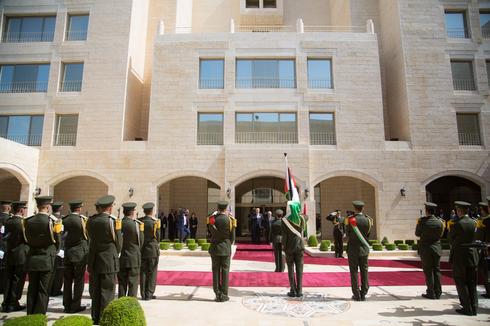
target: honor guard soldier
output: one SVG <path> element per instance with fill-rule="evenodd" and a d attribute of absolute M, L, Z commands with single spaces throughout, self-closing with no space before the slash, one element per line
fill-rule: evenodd
<path fill-rule="evenodd" d="M 5 242 L 3 239 L 5 232 L 5 223 L 8 218 L 10 218 L 11 214 L 10 215 L 12 201 L 8 200 L 2 200 L 0 203 L 0 279 L 2 280 L 4 279 L 5 261 L 4 256 L 6 248 Z M 4 293 L 4 282 L 0 282 L 0 294 Z"/>
<path fill-rule="evenodd" d="M 64 233 L 64 280 L 63 301 L 64 311 L 67 313 L 75 313 L 83 311 L 87 308 L 81 305 L 81 301 L 84 288 L 84 279 L 87 263 L 89 247 L 88 243 L 87 222 L 88 218 L 80 213 L 84 203 L 80 200 L 74 200 L 69 202 L 70 210 L 72 212 L 63 218 Z"/>
<path fill-rule="evenodd" d="M 50 280 L 54 271 L 55 258 L 59 249 L 62 224 L 56 217 L 48 213 L 50 204 L 52 200 L 52 196 L 41 196 L 35 198 L 37 205 L 38 213 L 25 219 L 24 223 L 25 239 L 28 245 L 29 249 L 26 260 L 26 269 L 28 274 L 29 282 L 27 296 L 27 314 L 46 314 L 49 298 L 49 290 Z"/>
<path fill-rule="evenodd" d="M 139 284 L 138 280 L 141 264 L 141 250 L 144 239 L 144 223 L 136 219 L 136 203 L 129 202 L 122 205 L 123 209 L 122 229 L 123 243 L 120 259 L 120 270 L 118 274 L 118 297 L 128 296 L 137 297 L 138 286 Z"/>
<path fill-rule="evenodd" d="M 271 242 L 273 247 L 275 260 L 275 272 L 284 272 L 285 266 L 282 256 L 282 224 L 283 212 L 280 208 L 275 211 L 275 218 L 271 225 L 270 237 L 269 242 Z"/>
<path fill-rule="evenodd" d="M 23 221 L 27 212 L 27 206 L 25 201 L 15 201 L 12 205 L 14 215 L 5 221 L 5 232 L 6 250 L 5 254 L 6 265 L 5 278 L 6 282 L 4 294 L 4 299 L 2 305 L 2 312 L 20 311 L 27 307 L 19 305 L 19 301 L 22 295 L 26 276 L 25 268 L 25 264 L 27 252 L 27 246 L 24 238 Z"/>
<path fill-rule="evenodd" d="M 480 217 L 477 222 L 477 236 L 478 240 L 486 243 L 490 243 L 490 222 L 489 205 L 484 202 L 479 202 L 480 213 Z M 483 297 L 490 298 L 490 285 L 488 265 L 487 261 L 488 257 L 488 248 L 484 248 L 480 250 L 479 264 L 478 267 L 480 273 L 482 277 L 485 290 Z M 486 197 L 490 201 L 490 197 Z"/>
<path fill-rule="evenodd" d="M 224 302 L 229 300 L 228 293 L 229 270 L 230 266 L 231 247 L 235 240 L 236 221 L 231 214 L 227 213 L 228 201 L 219 201 L 217 204 L 217 212 L 209 217 L 208 216 L 207 227 L 211 235 L 209 251 L 212 263 L 213 285 L 213 289 L 216 296 L 215 301 L 218 302 Z"/>
<path fill-rule="evenodd" d="M 449 229 L 449 238 L 451 245 L 450 258 L 449 260 L 452 265 L 453 272 L 453 276 L 462 308 L 455 311 L 459 313 L 470 316 L 477 316 L 478 299 L 476 287 L 477 287 L 477 276 L 478 256 L 477 249 L 469 246 L 474 241 L 475 235 L 476 221 L 468 216 L 468 211 L 472 204 L 462 201 L 456 201 L 455 203 L 457 214 L 457 218 Z"/>
<path fill-rule="evenodd" d="M 366 301 L 366 295 L 369 289 L 368 270 L 368 259 L 370 247 L 367 241 L 369 237 L 373 222 L 372 218 L 363 213 L 365 203 L 361 201 L 354 201 L 352 202 L 355 212 L 356 213 L 346 219 L 346 233 L 348 237 L 348 246 L 347 250 L 350 274 L 351 278 L 351 286 L 353 295 L 352 299 L 356 301 Z M 358 279 L 358 271 L 360 271 L 361 277 L 361 287 L 359 290 Z"/>
<path fill-rule="evenodd" d="M 49 296 L 57 296 L 62 295 L 63 278 L 64 268 L 64 260 L 63 262 L 64 254 L 64 244 L 63 237 L 61 237 L 60 248 L 55 260 L 55 268 L 50 281 L 50 287 Z M 57 218 L 58 222 L 62 223 L 62 216 L 61 212 L 63 208 L 63 202 L 60 201 L 51 203 L 52 215 Z M 62 229 L 63 232 L 63 226 Z"/>
<path fill-rule="evenodd" d="M 143 300 L 147 300 L 156 299 L 155 293 L 156 285 L 156 281 L 160 251 L 159 245 L 161 232 L 160 229 L 160 220 L 153 216 L 154 208 L 155 204 L 148 202 L 142 206 L 145 216 L 139 219 L 140 222 L 144 224 L 144 239 L 143 246 L 141 250 L 141 261 L 140 284 L 140 292 Z"/>
<path fill-rule="evenodd" d="M 290 287 L 290 291 L 286 294 L 290 297 L 302 297 L 302 282 L 304 259 L 304 231 L 306 226 L 306 222 L 303 216 L 300 214 L 301 208 L 299 202 L 289 202 L 287 203 L 289 212 L 286 217 L 282 218 L 282 230 L 281 228 L 282 246 L 285 253 L 288 272 L 288 276 Z"/>
<path fill-rule="evenodd" d="M 440 241 L 445 229 L 445 222 L 434 215 L 438 206 L 430 202 L 425 202 L 425 216 L 418 219 L 415 233 L 420 239 L 418 242 L 418 252 L 420 256 L 425 277 L 427 289 L 425 294 L 421 296 L 428 299 L 439 299 L 442 293 L 442 290 L 440 278 L 440 261 L 442 253 L 441 243 Z"/>
<path fill-rule="evenodd" d="M 92 300 L 92 317 L 94 324 L 98 324 L 102 313 L 105 308 L 114 298 L 116 276 L 119 269 L 119 256 L 122 246 L 121 226 L 121 221 L 111 214 L 115 197 L 110 195 L 99 198 L 96 204 L 99 208 L 99 213 L 88 219 L 87 226 L 89 241 L 88 268 L 90 276 L 89 285 L 89 289 Z"/>

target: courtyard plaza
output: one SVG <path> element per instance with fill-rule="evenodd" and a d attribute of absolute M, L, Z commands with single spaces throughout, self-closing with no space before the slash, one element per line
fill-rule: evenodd
<path fill-rule="evenodd" d="M 442 275 L 443 293 L 440 300 L 428 300 L 421 297 L 425 290 L 423 274 L 417 257 L 377 257 L 370 260 L 370 289 L 365 302 L 352 302 L 347 259 L 305 257 L 304 280 L 304 298 L 287 298 L 287 272 L 274 274 L 273 252 L 265 250 L 257 251 L 238 250 L 231 263 L 229 302 L 215 303 L 211 275 L 211 259 L 203 252 L 197 252 L 191 257 L 182 253 L 161 252 L 157 279 L 156 300 L 140 301 L 145 313 L 148 325 L 312 325 L 455 325 L 487 325 L 490 321 L 490 300 L 479 296 L 479 315 L 474 317 L 460 316 L 453 311 L 459 307 L 456 289 L 452 280 L 447 256 L 442 256 Z M 63 316 L 62 296 L 50 298 L 48 313 L 49 326 Z M 23 311 L 8 314 L 0 313 L 0 323 L 11 317 L 26 315 Z M 86 284 L 82 304 L 90 307 L 91 302 Z M 25 304 L 27 285 L 20 304 Z M 82 315 L 90 316 L 89 308 Z M 484 292 L 483 287 L 478 287 L 480 294 Z"/>

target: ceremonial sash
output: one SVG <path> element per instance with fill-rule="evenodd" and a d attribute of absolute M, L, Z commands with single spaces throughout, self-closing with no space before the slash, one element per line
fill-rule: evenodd
<path fill-rule="evenodd" d="M 302 236 L 299 231 L 292 226 L 287 218 L 282 218 L 283 223 L 285 223 L 285 224 L 290 230 L 290 231 L 300 238 L 302 238 Z"/>

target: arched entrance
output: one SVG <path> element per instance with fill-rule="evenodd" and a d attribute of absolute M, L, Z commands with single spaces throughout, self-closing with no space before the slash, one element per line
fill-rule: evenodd
<path fill-rule="evenodd" d="M 96 178 L 91 176 L 75 176 L 64 180 L 56 184 L 53 189 L 53 195 L 54 201 L 64 201 L 63 215 L 69 213 L 69 207 L 68 202 L 77 199 L 84 201 L 83 214 L 87 214 L 89 216 L 95 213 L 95 202 L 100 197 L 108 194 L 108 185 Z"/>
<path fill-rule="evenodd" d="M 4 169 L 0 169 L 0 198 L 6 200 L 21 200 L 22 184 L 17 177 L 10 172 Z"/>
<path fill-rule="evenodd" d="M 466 178 L 455 176 L 444 176 L 434 180 L 426 185 L 426 196 L 427 200 L 438 204 L 439 208 L 443 210 L 445 217 L 448 218 L 451 211 L 454 207 L 454 201 L 466 201 L 474 205 L 481 201 L 482 195 L 482 189 L 478 184 Z"/>
<path fill-rule="evenodd" d="M 331 213 L 336 210 L 341 210 L 342 216 L 346 217 L 347 211 L 353 211 L 352 201 L 357 200 L 361 200 L 365 202 L 364 212 L 368 215 L 376 219 L 377 210 L 376 203 L 376 188 L 368 182 L 352 176 L 336 176 L 324 180 L 317 184 L 314 191 L 315 197 L 316 207 L 315 211 L 321 222 L 316 225 L 321 227 L 322 239 L 333 239 L 333 224 L 325 218 Z M 372 228 L 370 238 L 375 239 L 377 236 L 376 227 Z"/>
<path fill-rule="evenodd" d="M 187 176 L 173 179 L 162 184 L 158 188 L 158 213 L 162 212 L 167 216 L 171 208 L 177 210 L 180 208 L 188 208 L 190 213 L 194 212 L 198 218 L 198 227 L 196 237 L 206 237 L 206 220 L 207 216 L 216 210 L 216 204 L 220 199 L 220 193 L 221 189 L 219 185 L 205 178 L 196 176 Z"/>

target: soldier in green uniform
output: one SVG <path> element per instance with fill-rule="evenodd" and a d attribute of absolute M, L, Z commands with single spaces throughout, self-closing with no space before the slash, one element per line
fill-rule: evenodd
<path fill-rule="evenodd" d="M 118 274 L 118 297 L 127 296 L 137 297 L 138 285 L 139 284 L 138 280 L 141 264 L 141 250 L 144 239 L 144 224 L 136 219 L 136 203 L 129 202 L 122 205 L 124 216 L 122 220 L 122 225 L 123 245 L 120 260 L 120 270 Z"/>
<path fill-rule="evenodd" d="M 62 225 L 55 216 L 49 214 L 49 205 L 52 200 L 52 196 L 41 196 L 35 198 L 37 205 L 38 213 L 25 219 L 24 223 L 25 239 L 29 248 L 26 260 L 26 269 L 28 273 L 29 283 L 27 297 L 27 314 L 46 314 L 49 298 L 49 283 L 53 273 L 56 255 L 60 244 L 60 237 Z"/>
<path fill-rule="evenodd" d="M 160 239 L 160 220 L 153 216 L 154 208 L 154 204 L 150 202 L 145 204 L 142 206 L 145 216 L 139 219 L 140 222 L 144 224 L 144 239 L 143 246 L 141 250 L 141 261 L 140 284 L 140 292 L 143 300 L 147 300 L 156 299 L 155 293 L 156 285 L 156 281 L 160 251 L 159 245 Z"/>
<path fill-rule="evenodd" d="M 352 299 L 356 301 L 366 301 L 366 295 L 369 289 L 368 270 L 368 265 L 369 245 L 367 241 L 369 237 L 373 222 L 372 218 L 363 213 L 364 206 L 364 202 L 360 201 L 353 201 L 352 203 L 355 211 L 355 215 L 349 217 L 345 220 L 346 226 L 346 233 L 348 237 L 348 248 L 347 250 L 350 274 L 351 278 L 351 286 L 353 294 Z M 359 290 L 358 279 L 358 273 L 359 269 L 361 276 L 361 287 Z"/>
<path fill-rule="evenodd" d="M 57 254 L 55 261 L 55 269 L 52 275 L 50 282 L 50 287 L 49 296 L 57 296 L 62 295 L 63 278 L 64 268 L 64 263 L 63 259 L 64 255 L 64 242 L 62 236 L 58 254 Z M 62 221 L 62 216 L 61 212 L 63 208 L 63 202 L 58 201 L 51 204 L 52 215 L 56 217 L 61 224 Z"/>
<path fill-rule="evenodd" d="M 472 204 L 462 201 L 456 201 L 455 204 L 458 218 L 454 222 L 449 229 L 449 238 L 451 245 L 450 260 L 453 270 L 453 276 L 462 308 L 455 311 L 468 316 L 477 315 L 478 299 L 476 287 L 477 287 L 477 274 L 478 256 L 477 249 L 467 246 L 474 242 L 475 235 L 476 221 L 468 216 L 468 211 Z"/>
<path fill-rule="evenodd" d="M 282 242 L 282 246 L 285 253 L 288 272 L 288 276 L 290 287 L 290 291 L 286 294 L 290 297 L 302 297 L 302 282 L 304 259 L 304 231 L 306 226 L 306 222 L 304 218 L 300 213 L 301 207 L 292 205 L 288 201 L 288 205 L 291 212 L 287 217 L 282 218 L 281 232 Z"/>
<path fill-rule="evenodd" d="M 224 302 L 229 300 L 228 293 L 229 270 L 230 266 L 231 247 L 235 240 L 236 221 L 231 214 L 227 213 L 228 202 L 224 201 L 219 201 L 217 204 L 217 212 L 208 218 L 207 225 L 208 230 L 211 235 L 209 253 L 211 257 L 212 264 L 213 284 L 213 289 L 216 296 L 215 301 L 218 302 Z"/>
<path fill-rule="evenodd" d="M 63 218 L 65 255 L 64 253 L 64 282 L 63 301 L 64 311 L 67 313 L 75 313 L 83 311 L 87 308 L 81 305 L 81 300 L 84 288 L 84 278 L 87 264 L 87 260 L 89 248 L 88 243 L 88 235 L 86 227 L 87 223 L 87 217 L 81 214 L 83 203 L 81 200 L 73 200 L 69 202 L 71 213 Z"/>
<path fill-rule="evenodd" d="M 484 202 L 479 202 L 480 213 L 480 217 L 477 222 L 477 239 L 483 242 L 490 243 L 490 219 L 489 208 L 488 204 Z M 488 265 L 487 261 L 488 253 L 488 248 L 480 249 L 480 256 L 478 268 L 480 274 L 482 278 L 485 289 L 485 293 L 482 295 L 486 298 L 490 298 L 490 286 Z"/>
<path fill-rule="evenodd" d="M 275 211 L 275 218 L 271 225 L 270 237 L 269 242 L 272 243 L 273 248 L 274 252 L 275 262 L 275 272 L 283 272 L 285 268 L 284 262 L 282 256 L 282 224 L 283 212 L 280 208 Z"/>
<path fill-rule="evenodd" d="M 88 219 L 87 226 L 89 241 L 88 268 L 90 275 L 89 286 L 89 290 L 92 300 L 92 317 L 94 324 L 98 324 L 102 313 L 106 306 L 114 299 L 116 276 L 119 269 L 119 254 L 122 248 L 121 221 L 112 215 L 112 209 L 115 198 L 114 196 L 109 195 L 99 198 L 96 204 L 99 208 L 99 213 Z"/>
<path fill-rule="evenodd" d="M 5 242 L 3 238 L 5 233 L 5 227 L 4 225 L 7 219 L 10 218 L 11 214 L 10 215 L 12 201 L 8 200 L 1 200 L 0 203 L 0 280 L 5 280 L 4 279 L 5 263 L 4 255 L 6 248 Z M 4 282 L 0 281 L 0 294 L 4 293 Z"/>
<path fill-rule="evenodd" d="M 417 223 L 415 235 L 421 238 L 418 243 L 418 252 L 420 256 L 427 287 L 426 293 L 421 296 L 428 299 L 439 299 L 442 293 L 440 278 L 440 260 L 442 253 L 441 243 L 440 241 L 445 229 L 445 223 L 442 219 L 438 218 L 434 215 L 437 208 L 436 204 L 429 202 L 425 202 L 425 216 L 420 218 Z"/>
<path fill-rule="evenodd" d="M 5 222 L 5 226 L 6 256 L 6 270 L 5 277 L 6 283 L 3 303 L 2 304 L 2 311 L 5 312 L 19 311 L 27 308 L 19 304 L 24 286 L 26 275 L 25 268 L 25 264 L 27 252 L 27 246 L 24 238 L 23 221 L 27 212 L 26 201 L 15 201 L 12 205 L 14 215 Z"/>

